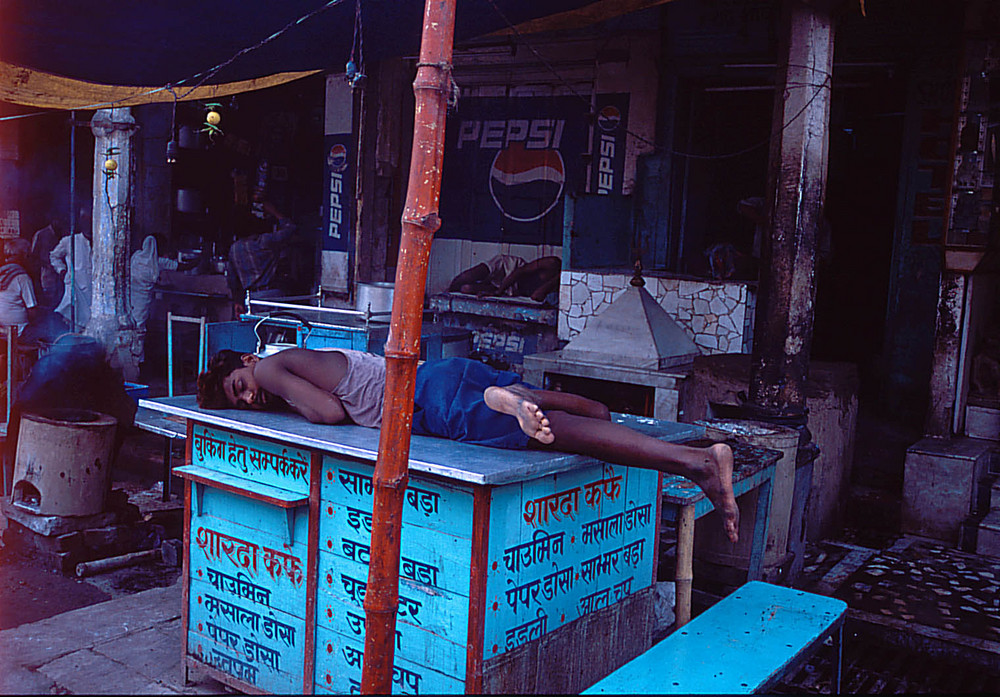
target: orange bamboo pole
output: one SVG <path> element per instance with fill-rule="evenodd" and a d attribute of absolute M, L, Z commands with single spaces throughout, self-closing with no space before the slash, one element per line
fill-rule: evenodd
<path fill-rule="evenodd" d="M 447 102 L 451 89 L 451 68 L 456 0 L 426 0 L 420 56 L 414 86 L 416 100 L 413 143 L 406 203 L 402 218 L 402 235 L 398 259 L 389 335 L 386 345 L 387 373 L 382 424 L 374 480 L 371 557 L 365 601 L 366 627 L 361 693 L 391 694 L 398 594 L 400 542 L 403 498 L 408 478 L 408 460 L 426 275 L 433 237 L 440 225 L 438 212 Z"/>

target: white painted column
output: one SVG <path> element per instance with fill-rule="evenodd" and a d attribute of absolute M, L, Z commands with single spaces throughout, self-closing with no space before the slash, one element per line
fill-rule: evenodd
<path fill-rule="evenodd" d="M 138 375 L 139 336 L 132 318 L 129 299 L 130 219 L 129 201 L 131 144 L 137 125 L 129 107 L 97 110 L 90 123 L 95 139 L 93 194 L 92 282 L 91 315 L 84 333 L 101 341 L 112 366 L 121 370 L 126 380 L 134 380 Z M 109 166 L 111 160 L 116 164 L 113 168 Z"/>

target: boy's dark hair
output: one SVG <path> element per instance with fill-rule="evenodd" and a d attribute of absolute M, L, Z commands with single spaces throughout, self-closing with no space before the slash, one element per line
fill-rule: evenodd
<path fill-rule="evenodd" d="M 209 361 L 207 370 L 199 375 L 197 381 L 197 399 L 199 407 L 206 409 L 218 409 L 233 408 L 223 389 L 223 380 L 234 371 L 243 367 L 242 357 L 243 353 L 227 349 L 222 349 Z"/>

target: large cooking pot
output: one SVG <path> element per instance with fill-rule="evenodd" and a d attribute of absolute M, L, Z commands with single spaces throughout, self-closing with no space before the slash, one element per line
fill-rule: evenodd
<path fill-rule="evenodd" d="M 391 313 L 394 286 L 393 282 L 359 282 L 357 285 L 356 310 L 363 312 L 368 311 L 375 313 Z"/>

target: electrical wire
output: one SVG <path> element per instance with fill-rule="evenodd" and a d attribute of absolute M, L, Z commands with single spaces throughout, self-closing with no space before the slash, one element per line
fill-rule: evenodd
<path fill-rule="evenodd" d="M 565 89 L 585 103 L 588 109 L 587 114 L 591 119 L 596 117 L 589 97 L 579 93 L 573 86 L 524 36 L 506 16 L 493 0 L 486 0 L 518 41 L 524 46 L 542 63 L 544 67 L 556 77 Z M 767 144 L 772 139 L 770 135 L 765 139 L 745 148 L 729 153 L 714 155 L 687 153 L 660 145 L 620 124 L 616 127 L 623 132 L 650 147 L 656 152 L 664 152 L 679 157 L 703 160 L 713 160 L 728 159 L 749 153 Z M 781 126 L 782 132 L 791 126 L 794 121 L 800 117 L 825 88 L 832 88 L 832 73 L 819 70 L 812 66 L 786 63 L 787 67 L 807 69 L 825 77 L 820 84 L 811 83 L 789 82 L 784 87 L 789 88 L 815 86 L 815 92 L 800 110 Z"/>
<path fill-rule="evenodd" d="M 310 19 L 317 14 L 345 1 L 343 0 L 330 0 L 323 5 L 290 22 L 280 29 L 255 44 L 239 50 L 228 59 L 217 65 L 188 77 L 117 100 L 74 107 L 74 110 L 93 110 L 102 108 L 113 107 L 121 102 L 162 92 L 169 91 L 174 97 L 175 105 L 178 100 L 182 100 L 218 72 L 243 56 L 262 47 L 280 36 L 292 28 Z M 59 110 L 52 109 L 16 115 L 0 117 L 0 122 L 32 117 L 48 114 Z M 178 97 L 173 89 L 196 79 L 198 80 L 188 90 Z"/>

